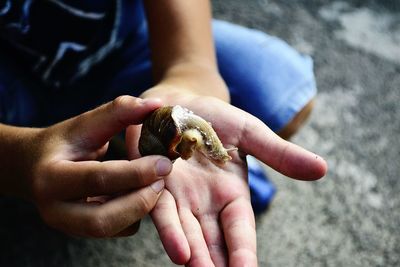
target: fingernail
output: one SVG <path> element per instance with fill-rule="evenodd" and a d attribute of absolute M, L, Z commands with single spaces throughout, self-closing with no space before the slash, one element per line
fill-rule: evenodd
<path fill-rule="evenodd" d="M 171 161 L 165 158 L 162 158 L 158 160 L 156 164 L 156 172 L 158 176 L 164 176 L 168 175 L 171 171 L 172 167 L 172 165 Z"/>
<path fill-rule="evenodd" d="M 155 191 L 157 194 L 160 193 L 164 188 L 164 186 L 165 184 L 163 179 L 161 179 L 157 181 L 150 185 L 150 186 L 154 192 Z"/>

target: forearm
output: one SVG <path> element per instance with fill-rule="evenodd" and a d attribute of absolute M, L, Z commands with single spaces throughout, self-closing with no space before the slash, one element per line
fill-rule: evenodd
<path fill-rule="evenodd" d="M 157 82 L 161 82 L 165 84 L 176 84 L 177 79 L 179 84 L 191 91 L 201 95 L 215 96 L 228 102 L 229 98 L 227 89 L 219 75 L 217 65 L 211 27 L 211 11 L 209 1 L 165 0 L 146 0 L 145 4 L 149 25 L 154 77 Z M 204 81 L 199 87 L 195 80 Z M 208 87 L 202 85 L 207 83 L 211 85 Z M 210 86 L 216 84 L 219 86 Z"/>
<path fill-rule="evenodd" d="M 26 197 L 29 193 L 28 188 L 29 165 L 31 165 L 29 158 L 32 159 L 35 157 L 32 147 L 32 139 L 38 129 L 18 127 L 8 126 L 0 123 L 0 194 Z"/>

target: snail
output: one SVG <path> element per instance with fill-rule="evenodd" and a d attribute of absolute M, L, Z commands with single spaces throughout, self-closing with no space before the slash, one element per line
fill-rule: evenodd
<path fill-rule="evenodd" d="M 209 159 L 215 163 L 224 163 L 232 159 L 228 152 L 237 149 L 235 148 L 225 149 L 216 133 L 209 122 L 205 120 L 191 111 L 178 105 L 175 106 L 168 106 L 162 107 L 154 111 L 143 123 L 139 143 L 139 151 L 142 156 L 152 155 L 156 154 L 166 156 L 172 160 L 180 158 L 187 160 L 193 155 L 194 151 L 199 151 Z"/>

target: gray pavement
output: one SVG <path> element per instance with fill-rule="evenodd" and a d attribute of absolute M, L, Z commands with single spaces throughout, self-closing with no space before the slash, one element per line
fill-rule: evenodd
<path fill-rule="evenodd" d="M 267 168 L 269 175 L 278 188 L 278 193 L 268 212 L 257 218 L 259 266 L 400 266 L 400 141 L 400 1 L 378 1 L 276 0 L 272 1 L 262 0 L 213 0 L 215 17 L 259 29 L 282 38 L 299 50 L 313 56 L 319 91 L 316 108 L 307 124 L 292 141 L 322 155 L 329 162 L 329 172 L 325 178 L 316 182 L 302 182 L 290 180 Z M 25 203 L 9 199 L 0 199 L 1 216 L 0 225 L 0 266 L 174 266 L 163 251 L 154 228 L 148 219 L 144 220 L 139 234 L 131 238 L 112 240 L 90 240 L 70 238 L 49 229 L 42 224 L 33 208 Z"/>

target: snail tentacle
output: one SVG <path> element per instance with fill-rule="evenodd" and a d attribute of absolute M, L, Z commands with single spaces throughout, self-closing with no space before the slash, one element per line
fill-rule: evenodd
<path fill-rule="evenodd" d="M 158 154 L 167 156 L 173 160 L 179 157 L 186 159 L 190 158 L 196 150 L 200 152 L 215 163 L 224 163 L 232 159 L 227 152 L 236 150 L 236 148 L 225 149 L 223 145 L 210 123 L 187 109 L 178 106 L 171 106 L 159 108 L 148 118 L 144 122 L 141 135 L 139 142 L 139 150 L 142 155 Z M 158 139 L 156 142 L 154 138 Z"/>

